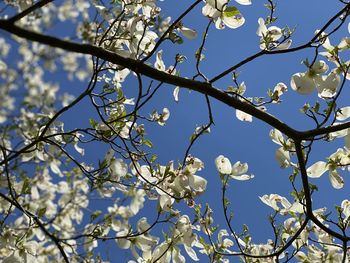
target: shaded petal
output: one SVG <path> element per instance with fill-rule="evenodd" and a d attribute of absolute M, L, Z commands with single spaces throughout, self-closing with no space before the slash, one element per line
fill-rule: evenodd
<path fill-rule="evenodd" d="M 235 0 L 236 2 L 242 5 L 251 5 L 252 3 L 252 1 L 250 0 Z"/>
<path fill-rule="evenodd" d="M 232 170 L 232 168 L 230 160 L 222 155 L 219 155 L 215 160 L 216 167 L 219 172 L 219 173 L 224 174 L 230 174 Z"/>
<path fill-rule="evenodd" d="M 321 176 L 328 170 L 327 163 L 322 161 L 319 161 L 317 162 L 308 168 L 307 169 L 307 173 L 308 177 L 313 178 L 319 178 Z"/>
<path fill-rule="evenodd" d="M 173 96 L 175 101 L 178 102 L 179 100 L 179 93 L 180 87 L 178 86 L 177 85 L 173 92 Z"/>
<path fill-rule="evenodd" d="M 245 18 L 241 15 L 237 15 L 233 16 L 229 16 L 231 17 L 225 16 L 224 15 L 223 20 L 224 24 L 230 28 L 234 29 L 239 27 L 243 25 L 245 22 Z"/>
<path fill-rule="evenodd" d="M 234 176 L 240 175 L 246 173 L 248 170 L 248 165 L 247 163 L 243 163 L 243 164 L 239 161 L 235 163 L 232 167 L 231 175 Z"/>
<path fill-rule="evenodd" d="M 201 193 L 205 191 L 206 189 L 207 184 L 207 180 L 199 176 L 195 175 L 191 175 L 189 178 L 189 184 L 191 188 L 197 192 Z"/>
<path fill-rule="evenodd" d="M 315 78 L 315 80 L 319 94 L 319 97 L 324 98 L 331 98 L 335 96 L 336 94 L 337 88 L 340 82 L 340 76 L 337 74 L 333 72 L 332 72 L 326 76 L 324 76 L 321 78 Z"/>
<path fill-rule="evenodd" d="M 257 31 L 256 34 L 261 37 L 264 35 L 266 35 L 267 31 L 267 26 L 266 28 L 265 22 L 263 18 L 259 18 L 258 21 L 259 26 Z"/>
<path fill-rule="evenodd" d="M 307 73 L 297 73 L 293 75 L 291 79 L 291 88 L 301 94 L 310 94 L 315 89 L 315 85 L 314 80 L 307 75 Z"/>
<path fill-rule="evenodd" d="M 276 149 L 275 157 L 279 164 L 281 168 L 285 168 L 290 166 L 290 156 L 289 151 L 284 150 L 283 147 L 280 147 L 277 151 Z"/>
<path fill-rule="evenodd" d="M 317 61 L 313 64 L 311 68 L 313 72 L 316 72 L 314 73 L 319 74 L 327 72 L 329 68 L 325 61 L 324 60 L 321 60 Z"/>
<path fill-rule="evenodd" d="M 276 46 L 275 50 L 282 50 L 287 49 L 291 46 L 292 42 L 291 38 L 290 40 L 289 38 L 288 40 Z"/>
<path fill-rule="evenodd" d="M 186 38 L 191 39 L 195 39 L 197 36 L 197 32 L 194 30 L 186 27 L 182 27 L 181 26 L 180 31 Z"/>
<path fill-rule="evenodd" d="M 199 260 L 196 253 L 193 248 L 184 244 L 184 247 L 187 253 L 191 259 L 195 261 L 199 261 Z"/>
<path fill-rule="evenodd" d="M 270 132 L 270 137 L 274 143 L 275 143 L 282 146 L 284 141 L 285 141 L 283 135 L 280 131 L 276 129 L 272 129 Z"/>
<path fill-rule="evenodd" d="M 340 121 L 343 121 L 350 117 L 350 106 L 348 106 L 346 107 L 341 108 L 337 111 L 336 115 L 336 119 Z"/>
<path fill-rule="evenodd" d="M 221 14 L 221 12 L 211 5 L 207 3 L 202 9 L 202 13 L 203 15 L 208 17 L 210 18 L 214 18 L 214 19 L 219 17 Z"/>
<path fill-rule="evenodd" d="M 161 71 L 165 71 L 165 65 L 163 61 L 162 56 L 163 51 L 161 50 L 157 52 L 156 57 L 156 61 L 154 65 L 155 68 Z"/>
<path fill-rule="evenodd" d="M 243 181 L 249 180 L 255 177 L 254 176 L 254 175 L 243 174 L 243 175 L 236 176 L 232 175 L 230 175 L 231 178 L 236 180 Z"/>
<path fill-rule="evenodd" d="M 347 133 L 345 137 L 345 146 L 347 150 L 350 150 L 350 136 L 349 129 L 345 130 L 347 131 Z"/>
<path fill-rule="evenodd" d="M 339 174 L 337 171 L 338 170 L 332 170 L 331 172 L 330 170 L 329 177 L 330 181 L 332 185 L 335 189 L 339 189 L 343 188 L 344 184 L 344 180 L 343 179 Z"/>
<path fill-rule="evenodd" d="M 243 121 L 252 122 L 252 117 L 251 115 L 239 110 L 236 110 L 236 115 L 237 119 L 240 119 L 238 120 Z"/>
<path fill-rule="evenodd" d="M 185 257 L 181 254 L 179 249 L 178 248 L 174 248 L 176 249 L 173 249 L 172 254 L 172 262 L 177 263 L 185 263 L 186 261 Z"/>
<path fill-rule="evenodd" d="M 348 129 L 344 129 L 342 130 L 341 130 L 334 132 L 329 133 L 329 136 L 330 140 L 337 138 L 340 138 L 346 136 L 348 133 Z M 339 123 L 337 122 L 332 125 L 332 126 L 339 125 L 343 123 Z"/>

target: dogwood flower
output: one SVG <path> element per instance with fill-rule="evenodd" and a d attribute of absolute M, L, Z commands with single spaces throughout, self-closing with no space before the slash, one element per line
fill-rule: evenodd
<path fill-rule="evenodd" d="M 277 194 L 272 194 L 268 195 L 264 195 L 258 198 L 264 203 L 282 214 L 285 214 L 289 212 L 299 213 L 303 213 L 304 211 L 302 204 L 301 205 L 299 201 L 296 201 L 292 204 L 284 197 Z"/>
<path fill-rule="evenodd" d="M 231 163 L 230 160 L 222 155 L 219 155 L 215 160 L 216 167 L 220 174 L 223 174 L 230 175 L 231 178 L 236 180 L 243 181 L 248 180 L 254 178 L 254 175 L 251 175 L 245 174 L 248 170 L 248 165 L 247 163 L 243 163 L 243 164 L 239 161 L 238 161 L 233 165 L 231 167 Z"/>
<path fill-rule="evenodd" d="M 294 145 L 293 141 L 289 139 L 285 139 L 283 135 L 280 131 L 276 129 L 272 129 L 270 132 L 270 137 L 273 142 L 281 146 L 281 147 L 277 149 L 275 153 L 275 157 L 278 162 L 279 163 L 281 168 L 286 168 L 290 166 L 295 166 L 295 165 L 291 160 L 291 159 L 289 151 L 294 150 Z"/>
<path fill-rule="evenodd" d="M 219 173 L 222 174 L 230 174 L 232 170 L 232 168 L 230 160 L 222 155 L 219 155 L 215 160 L 216 167 Z"/>
<path fill-rule="evenodd" d="M 336 70 L 331 71 L 328 75 L 319 75 L 328 71 L 328 65 L 322 60 L 315 62 L 307 72 L 301 73 L 297 73 L 292 76 L 291 81 L 291 85 L 292 89 L 298 92 L 298 93 L 306 95 L 312 93 L 316 89 L 317 89 L 319 97 L 325 99 L 331 98 L 335 96 L 337 91 L 337 88 L 340 82 L 340 78 L 339 74 L 337 74 Z"/>
<path fill-rule="evenodd" d="M 339 174 L 335 167 L 331 165 L 328 163 L 322 161 L 318 161 L 312 165 L 308 168 L 307 169 L 307 173 L 308 177 L 313 178 L 318 178 L 322 176 L 326 171 L 329 171 L 329 178 L 332 185 L 335 189 L 340 189 L 344 186 L 344 182 L 342 177 Z"/>
<path fill-rule="evenodd" d="M 344 137 L 345 141 L 345 148 L 347 151 L 350 150 L 350 129 L 345 129 L 330 133 L 329 134 L 329 139 L 332 140 L 336 138 L 340 138 Z M 347 120 L 350 116 L 350 107 L 348 106 L 346 107 L 344 107 L 337 110 L 336 117 L 337 120 L 342 121 Z M 342 122 L 336 122 L 332 125 L 337 125 L 342 124 Z"/>
<path fill-rule="evenodd" d="M 217 29 L 224 29 L 225 25 L 233 29 L 237 28 L 243 25 L 245 21 L 244 18 L 236 7 L 227 5 L 230 0 L 206 0 L 206 4 L 202 9 L 202 13 L 203 15 L 215 20 L 215 25 Z M 240 0 L 236 2 L 247 5 L 250 4 L 250 1 Z"/>
<path fill-rule="evenodd" d="M 273 93 L 273 98 L 272 96 L 273 101 L 271 102 L 276 103 L 277 103 L 281 102 L 280 98 L 284 93 L 288 91 L 287 85 L 281 82 L 279 82 L 279 84 L 278 82 L 274 88 Z"/>
<path fill-rule="evenodd" d="M 276 26 L 272 26 L 267 28 L 265 22 L 263 18 L 259 18 L 258 21 L 259 26 L 257 31 L 256 34 L 261 37 L 260 38 L 260 49 L 264 50 L 267 49 L 278 49 L 276 50 L 288 49 L 292 43 L 292 42 L 291 38 L 281 43 L 280 44 L 279 40 L 283 35 L 282 29 Z"/>
<path fill-rule="evenodd" d="M 307 72 L 303 72 L 305 73 L 297 73 L 292 76 L 290 85 L 293 90 L 296 91 L 301 94 L 306 95 L 312 93 L 315 89 L 316 86 L 314 81 Z"/>
<path fill-rule="evenodd" d="M 160 114 L 157 112 L 156 111 L 151 114 L 151 119 L 155 121 L 157 121 L 160 126 L 164 126 L 166 122 L 169 118 L 170 116 L 170 112 L 168 108 L 163 108 L 163 112 Z"/>
<path fill-rule="evenodd" d="M 126 176 L 126 175 L 128 171 L 128 167 L 126 163 L 121 159 L 113 159 L 110 164 L 109 168 L 111 173 L 111 179 L 117 181 L 119 181 L 122 177 Z"/>
<path fill-rule="evenodd" d="M 246 163 L 242 163 L 239 161 L 237 161 L 232 167 L 232 172 L 231 170 L 230 176 L 233 180 L 234 179 L 241 181 L 244 181 L 249 180 L 255 177 L 253 176 L 255 175 L 249 175 L 245 173 L 248 171 L 248 164 Z"/>
<path fill-rule="evenodd" d="M 322 76 L 318 78 L 315 78 L 315 82 L 317 87 L 318 93 L 320 98 L 331 98 L 335 96 L 337 91 L 337 88 L 340 82 L 340 76 L 334 72 L 331 72 L 331 73 L 325 76 Z"/>

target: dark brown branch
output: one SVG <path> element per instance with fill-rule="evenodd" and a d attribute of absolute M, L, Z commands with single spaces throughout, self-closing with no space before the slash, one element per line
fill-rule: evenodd
<path fill-rule="evenodd" d="M 6 20 L 0 20 L 0 29 L 25 39 L 37 42 L 68 51 L 95 56 L 115 64 L 128 68 L 133 71 L 159 81 L 193 90 L 214 98 L 229 106 L 249 114 L 265 122 L 283 133 L 294 140 L 302 140 L 311 138 L 315 136 L 350 128 L 350 122 L 339 125 L 329 127 L 310 130 L 304 132 L 295 130 L 289 126 L 266 112 L 262 111 L 251 105 L 231 96 L 220 90 L 214 87 L 209 83 L 192 80 L 177 76 L 165 73 L 145 64 L 141 61 L 136 60 L 124 57 L 102 48 L 87 44 L 82 44 L 76 43 L 50 36 L 27 30 L 17 26 Z"/>
<path fill-rule="evenodd" d="M 55 1 L 53 0 L 41 0 L 36 3 L 23 11 L 21 13 L 17 14 L 8 20 L 9 22 L 14 23 L 19 20 L 23 18 L 29 14 L 42 7 L 49 3 Z"/>
<path fill-rule="evenodd" d="M 296 141 L 295 144 L 296 152 L 298 160 L 299 166 L 302 182 L 306 204 L 305 205 L 306 209 L 306 213 L 307 219 L 311 220 L 321 229 L 332 236 L 344 242 L 345 241 L 349 241 L 350 239 L 350 238 L 339 233 L 331 229 L 326 226 L 321 222 L 319 220 L 313 213 L 312 208 L 311 192 L 310 190 L 308 178 L 306 170 L 306 165 L 304 156 L 302 148 L 302 144 L 301 141 Z"/>
<path fill-rule="evenodd" d="M 87 44 L 80 44 L 45 35 L 24 29 L 13 24 L 5 20 L 0 20 L 0 29 L 8 32 L 25 39 L 37 42 L 68 51 L 95 56 L 115 64 L 128 68 L 132 71 L 149 77 L 156 80 L 183 87 L 208 95 L 230 106 L 245 112 L 253 116 L 266 122 L 272 126 L 278 129 L 282 132 L 291 137 L 297 137 L 297 131 L 296 131 L 269 114 L 262 111 L 223 92 L 218 89 L 214 88 L 211 84 L 203 82 L 188 79 L 165 73 L 149 66 L 140 61 L 123 57 L 105 49 Z"/>

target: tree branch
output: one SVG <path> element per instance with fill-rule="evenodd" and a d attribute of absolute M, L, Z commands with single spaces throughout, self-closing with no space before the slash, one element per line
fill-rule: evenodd
<path fill-rule="evenodd" d="M 124 57 L 102 48 L 87 44 L 76 43 L 24 29 L 15 25 L 7 20 L 0 20 L 0 29 L 22 38 L 68 51 L 95 56 L 115 64 L 128 68 L 133 71 L 159 81 L 193 90 L 216 99 L 229 106 L 249 114 L 256 118 L 265 122 L 283 133 L 294 140 L 300 140 L 309 139 L 315 136 L 326 134 L 330 132 L 338 131 L 343 129 L 350 128 L 350 122 L 339 125 L 305 131 L 297 131 L 273 116 L 220 90 L 214 87 L 209 83 L 189 79 L 169 74 L 158 70 L 150 66 L 145 64 L 141 61 Z"/>
<path fill-rule="evenodd" d="M 36 3 L 23 11 L 21 13 L 17 14 L 8 20 L 9 22 L 14 23 L 19 20 L 31 13 L 40 8 L 51 2 L 55 1 L 53 0 L 41 0 Z"/>

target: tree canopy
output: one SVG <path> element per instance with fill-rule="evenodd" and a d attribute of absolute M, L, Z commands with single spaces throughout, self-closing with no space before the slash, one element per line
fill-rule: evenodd
<path fill-rule="evenodd" d="M 350 117 L 349 95 L 350 3 L 340 0 L 329 3 L 295 1 L 207 0 L 186 1 L 128 0 L 4 0 L 0 5 L 0 256 L 3 263 L 30 262 L 176 262 L 349 262 L 350 197 L 346 180 L 350 170 Z M 304 10 L 307 18 L 304 24 L 297 24 Z M 254 225 L 260 229 L 263 220 L 266 228 L 255 234 Z"/>

